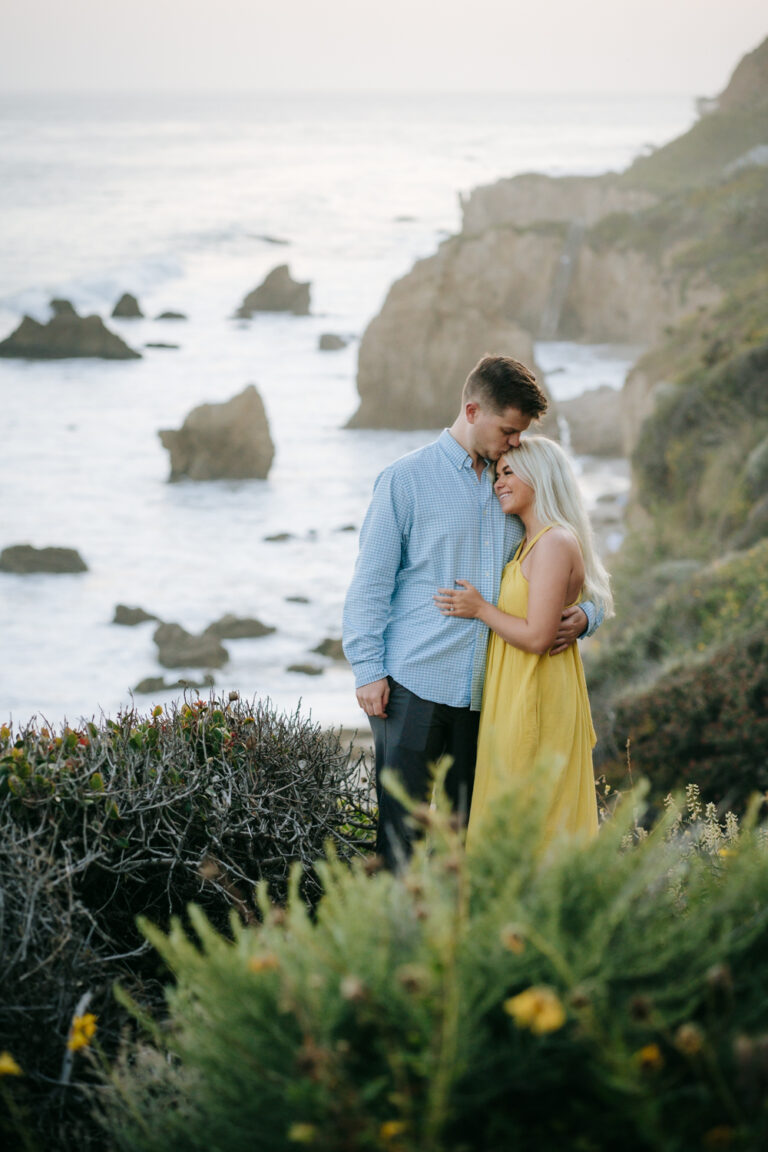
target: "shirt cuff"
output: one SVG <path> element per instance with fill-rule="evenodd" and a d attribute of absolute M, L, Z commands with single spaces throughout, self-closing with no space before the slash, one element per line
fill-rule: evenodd
<path fill-rule="evenodd" d="M 591 601 L 587 601 L 579 604 L 578 606 L 585 614 L 587 618 L 587 627 L 579 638 L 589 637 L 593 634 L 597 627 L 597 621 L 595 607 Z"/>
<path fill-rule="evenodd" d="M 353 670 L 355 678 L 355 687 L 360 688 L 368 684 L 387 677 L 387 673 L 381 664 L 369 663 L 354 665 Z"/>

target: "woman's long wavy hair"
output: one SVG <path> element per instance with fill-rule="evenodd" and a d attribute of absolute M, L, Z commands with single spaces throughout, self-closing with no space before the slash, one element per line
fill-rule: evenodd
<path fill-rule="evenodd" d="M 570 531 L 575 537 L 581 549 L 585 567 L 584 598 L 601 603 L 606 617 L 614 615 L 613 600 L 609 575 L 596 552 L 591 524 L 585 509 L 578 483 L 569 457 L 555 441 L 543 436 L 530 436 L 522 439 L 519 446 L 503 455 L 503 459 L 522 480 L 534 489 L 534 513 L 545 524 L 556 524 Z"/>

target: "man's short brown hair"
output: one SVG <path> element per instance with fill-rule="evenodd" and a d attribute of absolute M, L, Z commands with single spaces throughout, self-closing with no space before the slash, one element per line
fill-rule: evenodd
<path fill-rule="evenodd" d="M 464 385 L 462 396 L 462 405 L 473 400 L 499 414 L 511 406 L 532 419 L 538 418 L 546 412 L 548 405 L 547 398 L 537 383 L 533 372 L 521 363 L 509 357 L 485 355 L 471 371 Z"/>

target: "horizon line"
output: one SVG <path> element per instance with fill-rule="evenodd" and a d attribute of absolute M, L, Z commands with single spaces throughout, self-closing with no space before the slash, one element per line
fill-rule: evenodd
<path fill-rule="evenodd" d="M 702 95 L 690 89 L 621 90 L 615 89 L 533 89 L 529 88 L 509 89 L 440 89 L 436 88 L 414 89 L 357 88 L 341 89 L 312 88 L 300 89 L 276 88 L 223 89 L 159 88 L 75 88 L 5 89 L 0 87 L 0 97 L 47 96 L 121 97 L 126 96 L 159 97 L 163 96 L 194 97 L 235 97 L 258 96 L 303 97 L 331 96 L 336 97 L 430 97 L 519 96 L 574 96 L 614 98 L 619 97 L 637 98 L 683 96 L 695 99 Z"/>

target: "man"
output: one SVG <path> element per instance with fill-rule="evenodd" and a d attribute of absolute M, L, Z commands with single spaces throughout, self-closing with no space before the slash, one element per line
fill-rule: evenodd
<path fill-rule="evenodd" d="M 520 444 L 520 435 L 546 411 L 547 401 L 529 369 L 509 357 L 485 356 L 466 378 L 457 420 L 436 441 L 396 461 L 379 475 L 361 532 L 359 556 L 344 608 L 344 651 L 354 671 L 359 704 L 368 715 L 374 737 L 379 811 L 377 851 L 391 870 L 402 866 L 410 853 L 414 833 L 403 807 L 380 785 L 383 768 L 393 768 L 410 795 L 421 800 L 428 796 L 431 764 L 447 753 L 452 759 L 445 788 L 455 809 L 466 819 L 471 797 L 488 636 L 487 628 L 478 620 L 445 619 L 436 608 L 432 597 L 438 587 L 451 587 L 458 578 L 470 581 L 491 603 L 497 601 L 502 571 L 523 537 L 521 521 L 504 514 L 493 492 L 493 466 L 502 454 Z M 565 609 L 552 654 L 562 652 L 581 635 L 593 633 L 601 618 L 594 604 L 587 602 Z"/>

